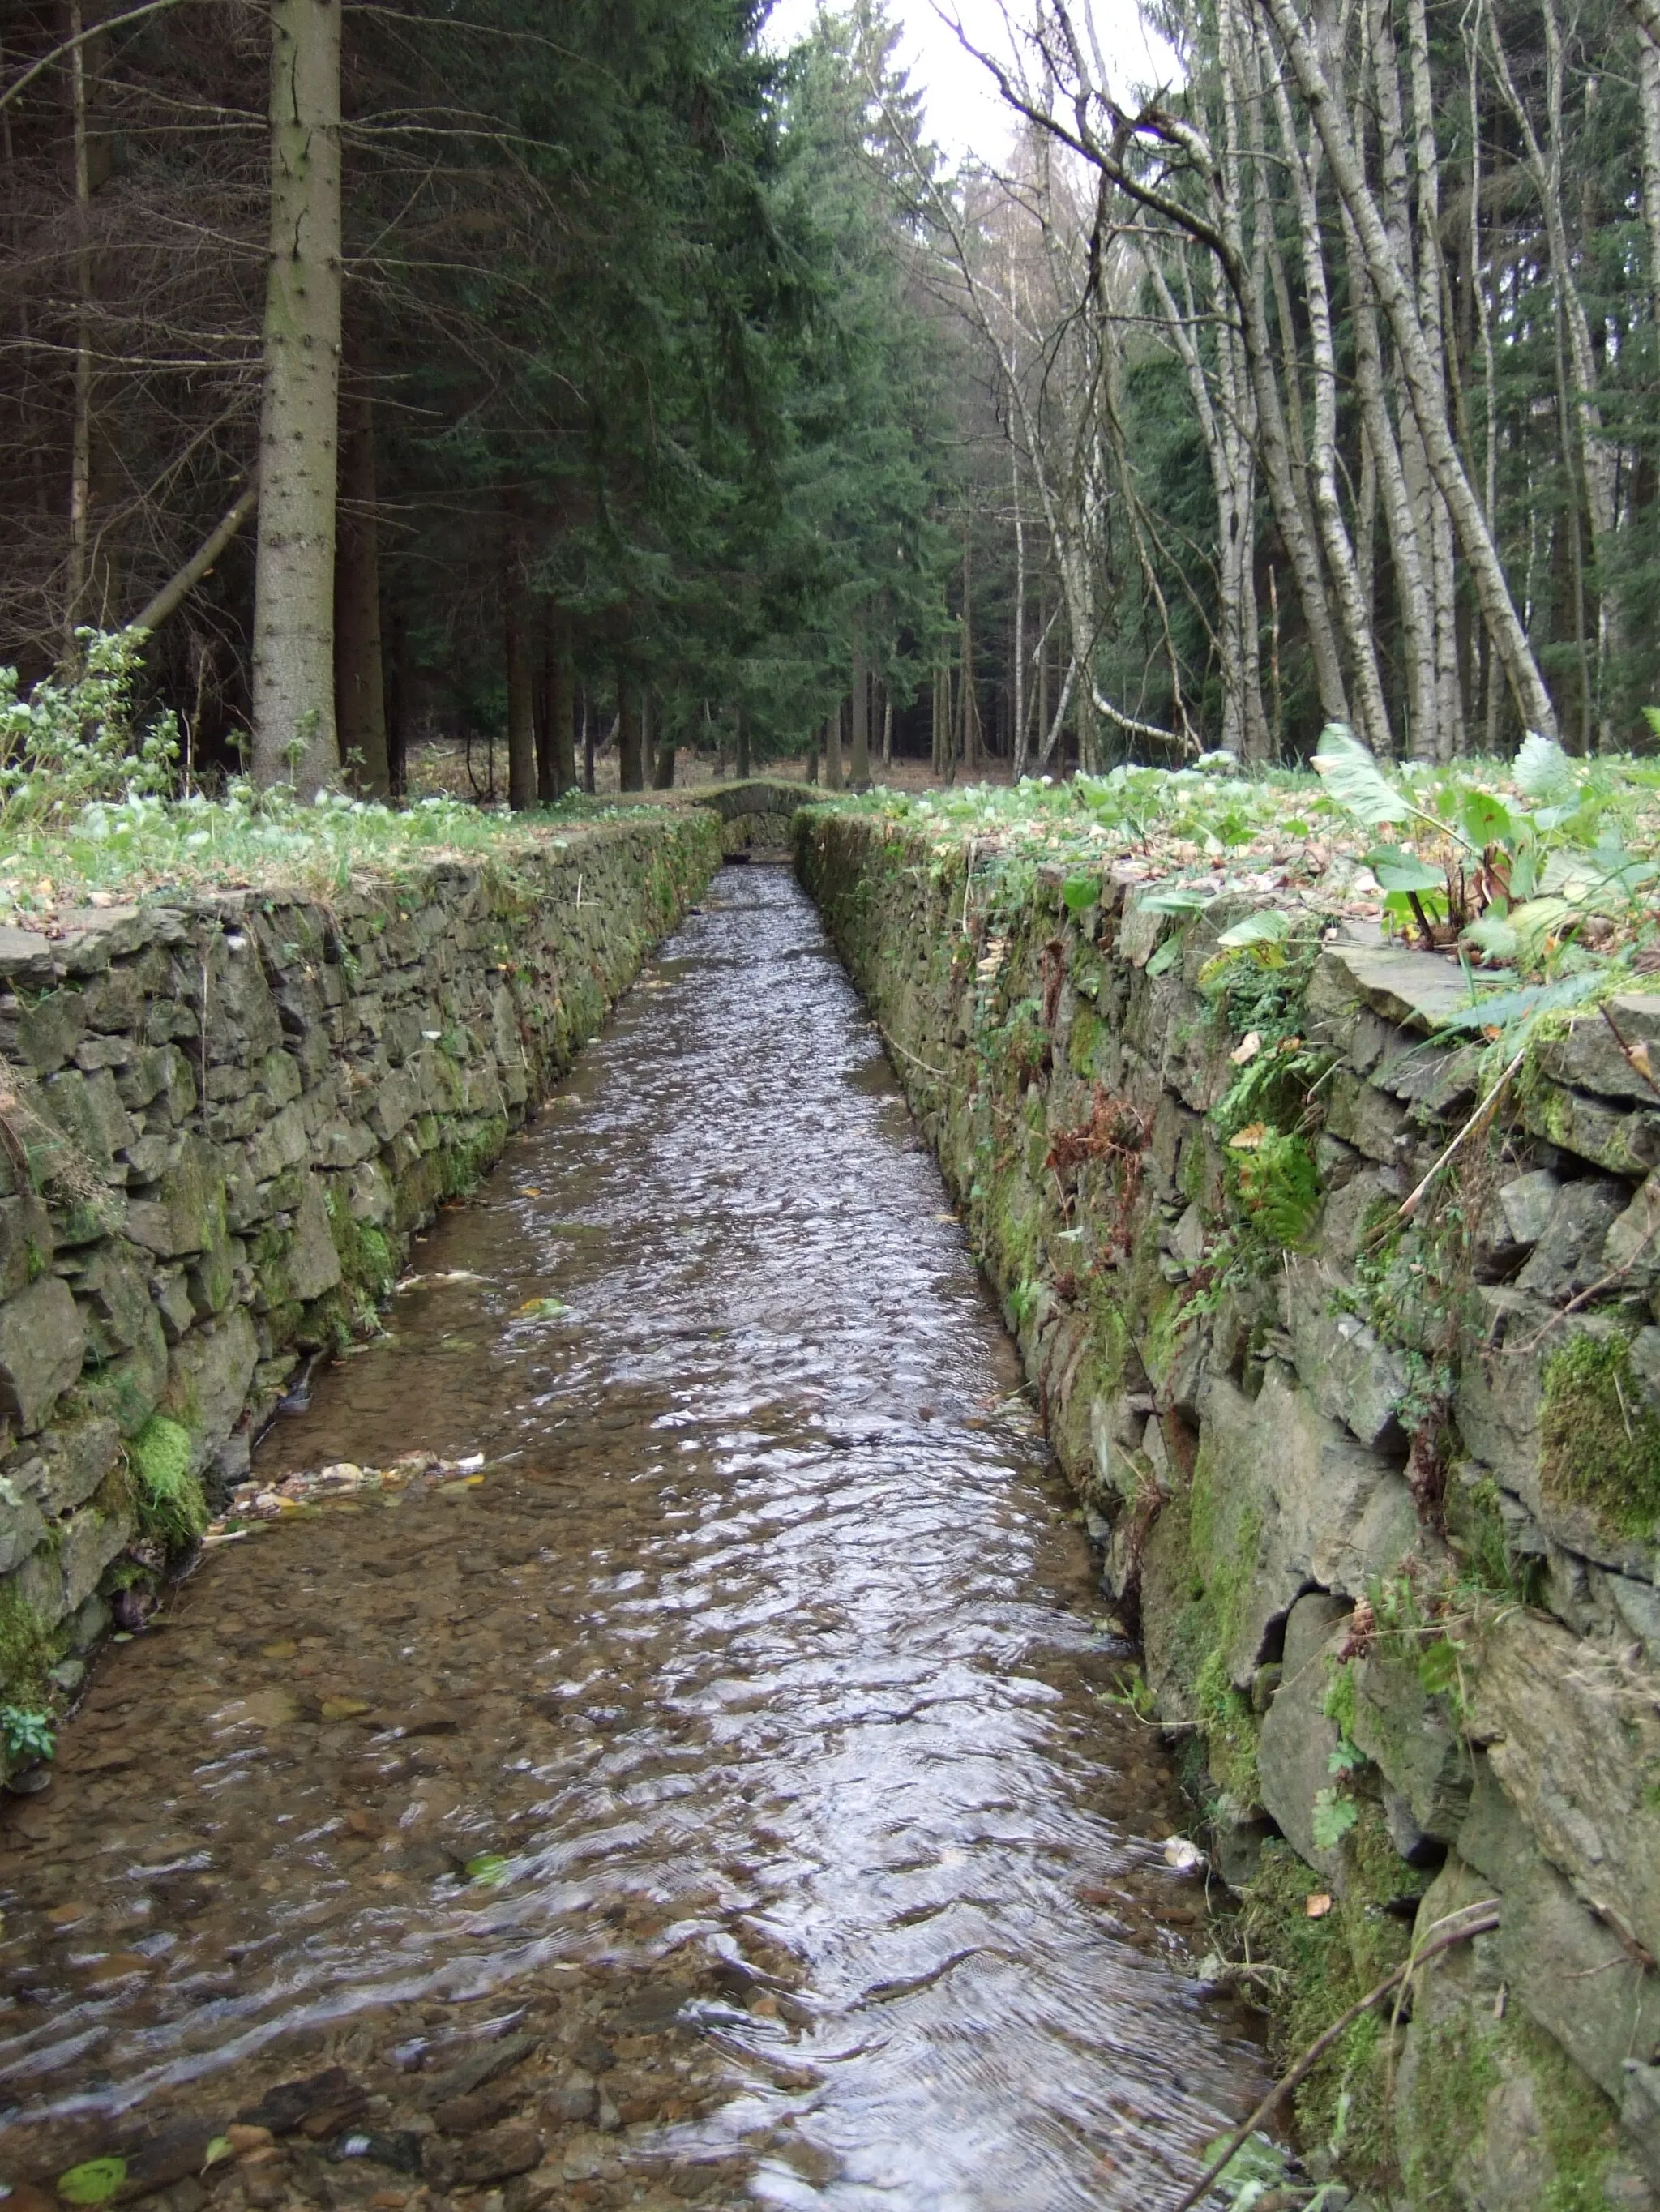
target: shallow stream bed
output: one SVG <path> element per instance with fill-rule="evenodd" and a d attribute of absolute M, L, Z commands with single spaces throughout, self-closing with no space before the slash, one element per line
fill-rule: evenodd
<path fill-rule="evenodd" d="M 1106 1697 L 1121 1655 L 1095 1620 L 1091 1559 L 939 1178 L 809 904 L 782 871 L 727 869 L 482 1192 L 422 1243 L 383 1339 L 317 1376 L 309 1412 L 277 1425 L 256 1459 L 261 1477 L 427 1450 L 477 1470 L 344 1495 L 214 1548 L 148 1632 L 103 1660 L 46 1791 L 0 1812 L 0 2170 L 24 2212 L 52 2175 L 108 2154 L 171 2212 L 291 2206 L 779 2205 L 847 2212 L 1151 2212 L 1182 2193 L 1201 2147 L 1254 2101 L 1261 2060 L 1237 2018 L 1190 1979 L 1203 1893 L 1165 1857 L 1183 1810 L 1157 1740 Z"/>

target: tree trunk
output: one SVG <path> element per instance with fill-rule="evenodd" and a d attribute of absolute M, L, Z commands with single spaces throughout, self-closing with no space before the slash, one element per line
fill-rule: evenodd
<path fill-rule="evenodd" d="M 400 798 L 406 794 L 410 686 L 407 623 L 394 599 L 387 626 L 385 696 L 389 783 L 393 796 Z"/>
<path fill-rule="evenodd" d="M 536 804 L 537 771 L 533 697 L 533 667 L 531 635 L 532 613 L 520 585 L 517 560 L 510 554 L 502 579 L 507 692 L 507 734 L 508 761 L 508 805 L 514 811 L 528 811 Z"/>
<path fill-rule="evenodd" d="M 550 603 L 543 604 L 533 692 L 537 805 L 541 807 L 552 804 L 557 796 L 557 782 L 554 760 L 554 674 L 555 657 L 554 611 Z"/>
<path fill-rule="evenodd" d="M 747 707 L 740 703 L 737 711 L 736 724 L 736 774 L 739 780 L 746 780 L 753 774 L 750 724 Z"/>
<path fill-rule="evenodd" d="M 1587 519 L 1599 562 L 1606 559 L 1614 528 L 1615 454 L 1602 434 L 1594 346 L 1566 228 L 1563 189 L 1563 100 L 1566 70 L 1560 29 L 1553 0 L 1543 0 L 1548 141 L 1541 143 L 1513 77 L 1492 6 L 1486 12 L 1498 83 L 1520 132 L 1545 223 L 1557 313 L 1558 403 L 1576 510 L 1567 520 L 1572 531 L 1572 564 L 1576 607 L 1574 633 L 1580 665 L 1581 750 L 1592 750 L 1600 688 L 1590 669 L 1581 514 Z M 1611 609 L 1606 627 L 1616 627 Z"/>
<path fill-rule="evenodd" d="M 385 799 L 391 791 L 385 706 L 380 592 L 376 472 L 373 401 L 367 391 L 354 398 L 342 424 L 339 510 L 335 580 L 336 703 L 340 753 L 355 787 L 362 796 Z"/>
<path fill-rule="evenodd" d="M 1260 0 L 1269 11 L 1321 137 L 1340 193 L 1355 224 L 1367 270 L 1399 353 L 1413 411 L 1423 438 L 1428 462 L 1450 513 L 1460 549 L 1525 726 L 1554 736 L 1557 726 L 1555 712 L 1510 593 L 1503 568 L 1450 434 L 1444 389 L 1438 386 L 1411 293 L 1355 153 L 1346 122 L 1292 0 Z"/>
<path fill-rule="evenodd" d="M 851 698 L 851 730 L 849 781 L 854 792 L 870 788 L 869 705 L 869 672 L 861 636 L 856 634 L 853 648 L 853 679 Z"/>
<path fill-rule="evenodd" d="M 550 616 L 550 746 L 553 787 L 551 796 L 556 800 L 577 786 L 577 770 L 575 753 L 575 690 L 571 623 L 569 615 L 555 607 Z"/>
<path fill-rule="evenodd" d="M 253 773 L 261 786 L 289 778 L 300 795 L 312 797 L 338 768 L 333 692 L 333 603 L 341 320 L 340 9 L 337 0 L 271 0 L 271 35 L 270 258 L 263 337 L 264 374 L 252 675 Z"/>
<path fill-rule="evenodd" d="M 1660 326 L 1660 40 L 1645 26 L 1639 25 L 1638 34 L 1640 104 L 1643 131 L 1642 175 L 1643 210 L 1648 244 L 1651 321 Z"/>
<path fill-rule="evenodd" d="M 581 696 L 581 730 L 583 763 L 583 788 L 588 796 L 596 794 L 595 729 L 596 719 L 592 696 L 585 686 Z"/>
<path fill-rule="evenodd" d="M 1268 331 L 1265 299 L 1268 241 L 1259 222 L 1248 253 L 1243 242 L 1238 195 L 1231 191 L 1225 198 L 1224 219 L 1229 247 L 1243 276 L 1239 300 L 1245 356 L 1256 413 L 1259 449 L 1278 526 L 1296 577 L 1323 713 L 1329 720 L 1347 721 L 1347 700 L 1316 543 L 1298 497 Z M 1225 52 L 1221 75 L 1229 162 L 1236 167 L 1240 161 L 1237 112 L 1242 95 L 1248 106 L 1261 97 L 1255 66 L 1247 66 L 1249 30 L 1233 16 L 1233 0 L 1228 0 L 1219 17 Z"/>
<path fill-rule="evenodd" d="M 1419 255 L 1419 313 L 1432 366 L 1447 392 L 1446 343 L 1443 305 L 1446 279 L 1440 243 L 1441 222 L 1438 162 L 1425 0 L 1408 0 L 1408 40 L 1417 179 L 1416 234 Z M 1434 659 L 1438 757 L 1444 762 L 1465 750 L 1462 687 L 1461 683 L 1456 579 L 1452 529 L 1444 496 L 1433 486 L 1426 502 L 1434 608 Z"/>
<path fill-rule="evenodd" d="M 824 786 L 827 790 L 838 791 L 842 788 L 842 775 L 841 728 L 841 708 L 839 705 L 826 718 L 824 726 Z"/>
<path fill-rule="evenodd" d="M 1336 479 L 1337 373 L 1318 201 L 1317 147 L 1304 159 L 1282 76 L 1274 66 L 1265 27 L 1259 31 L 1260 55 L 1271 81 L 1284 159 L 1290 170 L 1298 215 L 1314 380 L 1310 459 L 1313 469 L 1315 510 L 1348 647 L 1362 735 L 1373 751 L 1386 757 L 1394 750 L 1389 721 L 1370 617 L 1352 544 L 1342 514 Z"/>
<path fill-rule="evenodd" d="M 70 0 L 69 20 L 74 44 L 70 58 L 74 186 L 75 190 L 76 321 L 73 395 L 69 568 L 65 595 L 64 649 L 68 660 L 77 654 L 76 630 L 87 619 L 89 576 L 94 365 L 91 329 L 92 260 L 90 234 L 91 186 L 88 130 L 88 78 L 81 0 Z"/>
<path fill-rule="evenodd" d="M 653 778 L 654 789 L 665 790 L 672 789 L 677 761 L 678 743 L 665 717 L 657 738 Z"/>
<path fill-rule="evenodd" d="M 617 739 L 620 791 L 636 792 L 645 788 L 643 744 L 639 691 L 624 664 L 618 662 L 617 674 L 618 730 Z"/>

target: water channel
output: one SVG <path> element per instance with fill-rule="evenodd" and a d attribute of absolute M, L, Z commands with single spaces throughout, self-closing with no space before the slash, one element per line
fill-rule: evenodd
<path fill-rule="evenodd" d="M 108 2152 L 177 2212 L 291 2206 L 765 2205 L 848 2212 L 1013 2212 L 1159 2206 L 1182 2193 L 1200 2148 L 1252 2103 L 1261 2061 L 1241 2022 L 1184 1972 L 1202 1893 L 1164 1853 L 1183 1811 L 1157 1741 L 1105 1697 L 1120 1654 L 1095 1618 L 1090 1556 L 1022 1391 L 1019 1369 L 886 1064 L 807 902 L 782 870 L 727 868 L 483 1191 L 421 1243 L 383 1340 L 318 1377 L 310 1410 L 267 1435 L 260 1474 L 429 1450 L 478 1470 L 345 1498 L 217 1548 L 146 1632 L 106 1659 L 63 1740 L 52 1789 L 1 1813 L 0 2176 L 21 2185 Z"/>

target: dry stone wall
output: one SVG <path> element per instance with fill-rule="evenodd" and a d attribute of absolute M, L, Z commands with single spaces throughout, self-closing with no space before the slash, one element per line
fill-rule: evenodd
<path fill-rule="evenodd" d="M 1217 1945 L 1276 2018 L 1284 2049 L 1301 2047 L 1457 1907 L 1496 1899 L 1499 1926 L 1421 1972 L 1396 2029 L 1374 2016 L 1347 2034 L 1300 2096 L 1304 2148 L 1381 2205 L 1595 2209 L 1660 2203 L 1660 976 L 1540 1044 L 1403 1221 L 1401 1206 L 1475 1113 L 1493 1078 L 1482 1044 L 1430 1042 L 1467 991 L 1456 969 L 1349 928 L 1308 928 L 1258 957 L 1218 945 L 1250 908 L 1231 898 L 1183 918 L 1146 904 L 1149 888 L 1104 874 L 1092 893 L 1051 869 L 999 897 L 965 879 L 973 855 L 890 822 L 821 808 L 798 817 L 798 864 L 880 1027 L 1007 1311 L 1120 1611 L 1142 1638 L 1148 1708 L 1170 1731 L 1208 1817 L 1212 1861 L 1234 1893 Z"/>
<path fill-rule="evenodd" d="M 87 1650 L 199 1529 L 204 1504 L 246 1470 L 250 1439 L 304 1357 L 369 1323 L 396 1275 L 411 1231 L 478 1177 L 720 861 L 720 822 L 710 811 L 682 808 L 511 843 L 485 863 L 438 860 L 324 896 L 245 891 L 74 914 L 57 936 L 0 933 L 0 1705 L 27 1711 L 74 1691 Z"/>

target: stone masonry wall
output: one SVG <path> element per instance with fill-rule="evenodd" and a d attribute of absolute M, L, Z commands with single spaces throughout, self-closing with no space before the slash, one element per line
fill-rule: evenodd
<path fill-rule="evenodd" d="M 246 1471 L 250 1439 L 304 1355 L 371 1324 L 417 1225 L 477 1178 L 635 975 L 644 952 L 700 891 L 720 860 L 720 823 L 712 812 L 680 809 L 504 845 L 487 863 L 437 860 L 325 896 L 246 890 L 76 914 L 55 938 L 0 929 L 0 1704 L 32 1710 L 74 1689 L 88 1648 L 198 1531 L 215 1492 Z"/>
<path fill-rule="evenodd" d="M 1472 1115 L 1493 1078 L 1479 1037 L 1460 1050 L 1426 1040 L 1468 994 L 1452 964 L 1312 922 L 1261 957 L 1218 946 L 1250 907 L 1229 897 L 1189 918 L 1156 912 L 1108 870 L 1091 894 L 1053 868 L 1001 908 L 963 851 L 882 820 L 818 809 L 798 817 L 798 863 L 879 1023 L 1007 1311 L 1118 1605 L 1145 1650 L 1144 1710 L 1169 1729 L 1208 1816 L 1212 1863 L 1234 1892 L 1218 1942 L 1291 2051 L 1306 2044 L 1455 1907 L 1496 1899 L 1499 1927 L 1421 1971 L 1396 2028 L 1375 2014 L 1351 2031 L 1300 2094 L 1301 2141 L 1317 2173 L 1336 2165 L 1376 2204 L 1585 2212 L 1660 2203 L 1660 1175 L 1658 995 L 1628 993 L 1541 1044 L 1405 1223 L 1400 1205 Z"/>

